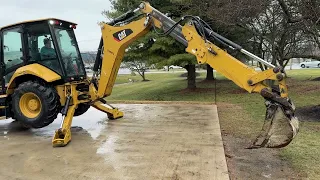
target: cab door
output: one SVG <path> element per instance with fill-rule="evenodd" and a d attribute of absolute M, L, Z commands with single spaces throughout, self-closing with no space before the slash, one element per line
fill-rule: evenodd
<path fill-rule="evenodd" d="M 16 69 L 24 65 L 24 61 L 23 44 L 22 37 L 21 28 L 17 27 L 14 28 L 12 28 L 3 30 L 1 35 L 2 41 L 2 49 L 3 71 L 4 81 L 6 85 L 10 80 Z"/>

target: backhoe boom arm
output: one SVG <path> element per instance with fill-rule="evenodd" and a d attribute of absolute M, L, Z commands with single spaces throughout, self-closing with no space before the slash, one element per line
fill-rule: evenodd
<path fill-rule="evenodd" d="M 100 99 L 110 95 L 122 60 L 126 49 L 133 41 L 152 30 L 161 29 L 165 31 L 164 35 L 169 35 L 179 42 L 186 46 L 186 52 L 195 55 L 199 64 L 208 64 L 217 71 L 236 84 L 250 93 L 259 93 L 266 100 L 267 112 L 262 134 L 256 139 L 251 148 L 268 147 L 282 147 L 288 145 L 298 132 L 298 121 L 294 115 L 294 106 L 288 96 L 288 91 L 285 80 L 284 69 L 280 67 L 276 67 L 268 62 L 245 50 L 240 46 L 212 31 L 208 25 L 198 17 L 190 16 L 183 17 L 180 21 L 176 22 L 151 6 L 146 2 L 142 2 L 138 8 L 125 14 L 109 23 L 101 23 L 102 39 L 98 51 L 97 59 L 95 63 L 92 83 L 96 89 L 97 93 L 92 95 L 92 100 Z M 209 40 L 213 39 L 228 47 L 239 51 L 272 68 L 265 71 L 257 71 L 253 68 L 246 65 Z M 267 84 L 268 80 L 277 82 L 277 88 L 275 89 Z M 180 23 L 188 19 L 192 19 L 182 26 Z M 135 15 L 137 11 L 143 13 Z"/>

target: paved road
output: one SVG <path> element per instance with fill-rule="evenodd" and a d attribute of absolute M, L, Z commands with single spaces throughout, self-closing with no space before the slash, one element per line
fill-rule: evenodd
<path fill-rule="evenodd" d="M 181 69 L 177 70 L 163 71 L 159 70 L 161 71 L 157 71 L 151 70 L 152 71 L 147 71 L 146 74 L 150 74 L 167 73 L 175 73 L 188 72 L 184 69 Z M 292 67 L 288 66 L 285 67 L 286 70 L 290 70 L 291 69 L 296 70 L 294 69 L 299 69 L 303 70 L 304 69 L 300 67 L 299 64 L 293 64 L 293 66 Z M 121 68 L 118 73 L 119 74 L 123 75 L 124 74 L 131 74 L 131 71 L 129 69 Z M 206 70 L 202 70 L 196 69 L 197 72 L 206 72 Z M 320 69 L 320 68 L 304 68 L 307 69 Z M 258 71 L 260 71 L 260 68 L 254 68 Z M 215 69 L 214 72 L 216 72 Z"/>
<path fill-rule="evenodd" d="M 92 108 L 82 116 L 74 118 L 73 126 L 79 126 L 72 128 L 72 141 L 67 147 L 59 148 L 51 148 L 51 136 L 59 126 L 61 116 L 51 125 L 42 129 L 27 131 L 19 131 L 14 123 L 9 120 L 0 121 L 0 158 L 1 162 L 0 179 L 69 179 L 109 179 L 113 180 L 132 179 L 169 179 L 220 180 L 229 179 L 220 130 L 216 106 L 212 105 L 152 104 L 142 104 L 130 105 L 121 104 L 115 105 L 125 112 L 125 118 L 113 121 L 108 121 L 105 114 Z"/>

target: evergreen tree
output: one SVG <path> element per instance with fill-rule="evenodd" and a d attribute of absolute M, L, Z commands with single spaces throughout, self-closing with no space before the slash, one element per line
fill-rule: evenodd
<path fill-rule="evenodd" d="M 150 32 L 145 36 L 141 38 L 134 43 L 130 45 L 124 57 L 124 61 L 126 64 L 135 66 L 131 68 L 140 69 L 136 67 L 141 67 L 142 64 L 147 65 L 155 64 L 157 67 L 161 67 L 166 66 L 175 65 L 183 67 L 188 71 L 188 88 L 196 88 L 195 77 L 195 68 L 194 64 L 197 64 L 196 58 L 192 55 L 187 54 L 185 51 L 185 47 L 175 40 L 169 36 L 162 37 L 158 35 L 154 32 Z M 139 0 L 110 0 L 112 4 L 112 11 L 104 11 L 103 13 L 109 18 L 113 18 L 118 16 L 128 11 L 128 10 L 135 9 L 142 2 Z M 164 13 L 169 13 L 176 17 L 181 17 L 182 15 L 183 4 L 175 1 L 165 0 L 149 0 L 150 4 L 155 8 Z M 143 69 L 139 73 L 143 78 L 145 80 L 144 74 Z M 155 40 L 151 46 L 150 39 Z M 147 46 L 138 46 L 142 44 Z"/>

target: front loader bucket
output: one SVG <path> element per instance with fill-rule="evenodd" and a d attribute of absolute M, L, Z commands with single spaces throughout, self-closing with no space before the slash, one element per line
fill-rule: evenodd
<path fill-rule="evenodd" d="M 260 135 L 256 138 L 252 144 L 248 149 L 263 148 L 263 147 L 268 148 L 279 148 L 287 146 L 294 138 L 298 132 L 299 130 L 299 122 L 297 118 L 295 116 L 289 117 L 286 115 L 284 109 L 280 105 L 276 105 L 274 104 L 269 106 L 268 105 L 267 109 L 265 121 L 262 129 Z"/>

